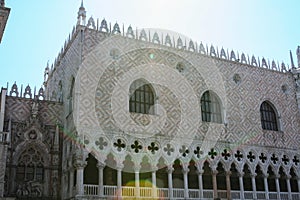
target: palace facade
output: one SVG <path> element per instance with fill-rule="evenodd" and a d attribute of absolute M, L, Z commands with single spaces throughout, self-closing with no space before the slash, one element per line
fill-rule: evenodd
<path fill-rule="evenodd" d="M 291 53 L 291 66 L 234 52 L 197 43 L 182 35 L 164 30 L 138 29 L 108 23 L 105 19 L 95 21 L 92 17 L 87 20 L 85 8 L 82 4 L 78 12 L 78 21 L 52 65 L 46 65 L 43 88 L 20 87 L 16 84 L 1 90 L 0 140 L 1 156 L 0 197 L 18 199 L 205 199 L 300 199 L 300 114 L 300 47 L 297 51 L 298 66 L 294 65 Z"/>

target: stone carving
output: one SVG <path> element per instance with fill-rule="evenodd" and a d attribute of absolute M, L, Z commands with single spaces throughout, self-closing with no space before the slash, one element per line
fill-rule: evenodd
<path fill-rule="evenodd" d="M 17 197 L 41 197 L 42 195 L 42 184 L 36 181 L 29 181 L 18 185 L 18 186 L 16 193 Z"/>

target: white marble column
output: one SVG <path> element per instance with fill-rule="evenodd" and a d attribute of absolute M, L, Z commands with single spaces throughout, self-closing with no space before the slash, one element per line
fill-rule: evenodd
<path fill-rule="evenodd" d="M 204 170 L 197 170 L 198 177 L 199 189 L 199 198 L 202 199 L 203 197 L 203 184 L 202 175 L 204 172 Z"/>
<path fill-rule="evenodd" d="M 117 199 L 121 199 L 122 197 L 122 170 L 124 166 L 122 164 L 118 164 L 117 169 Z"/>
<path fill-rule="evenodd" d="M 84 169 L 86 165 L 86 162 L 77 162 L 75 166 L 76 170 L 77 170 L 76 179 L 77 180 L 76 185 L 76 190 L 78 195 L 83 195 L 84 193 L 83 181 L 84 175 Z"/>
<path fill-rule="evenodd" d="M 240 198 L 243 199 L 244 199 L 244 191 L 243 178 L 244 172 L 239 172 L 238 175 L 239 175 L 239 179 L 240 193 Z"/>
<path fill-rule="evenodd" d="M 266 199 L 269 200 L 269 195 L 268 182 L 267 177 L 268 179 L 268 175 L 265 175 L 264 173 L 264 183 L 265 191 Z"/>
<path fill-rule="evenodd" d="M 135 171 L 135 197 L 138 198 L 140 197 L 140 182 L 139 175 L 139 171 Z"/>
<path fill-rule="evenodd" d="M 253 195 L 253 199 L 257 199 L 256 183 L 256 182 L 255 178 L 257 174 L 256 173 L 252 173 L 250 174 L 251 178 L 252 186 Z"/>
<path fill-rule="evenodd" d="M 288 193 L 288 198 L 291 199 L 292 199 L 291 191 L 291 187 L 290 182 L 291 175 L 287 174 L 289 175 L 286 175 L 286 181 Z"/>
<path fill-rule="evenodd" d="M 69 197 L 72 197 L 73 195 L 74 181 L 74 170 L 75 169 L 71 168 L 69 170 Z"/>
<path fill-rule="evenodd" d="M 156 198 L 157 196 L 157 190 L 156 187 L 157 189 L 156 182 L 156 173 L 157 167 L 152 167 L 152 197 Z"/>
<path fill-rule="evenodd" d="M 189 194 L 188 181 L 188 174 L 189 170 L 188 165 L 190 164 L 183 164 L 182 168 L 183 166 L 182 170 L 184 181 L 184 198 L 187 199 L 189 198 Z"/>
<path fill-rule="evenodd" d="M 98 171 L 98 196 L 102 197 L 104 193 L 102 192 L 104 192 L 103 187 L 104 189 L 103 178 L 103 172 L 105 165 L 104 163 L 99 162 L 97 163 Z"/>
<path fill-rule="evenodd" d="M 300 178 L 299 176 L 297 180 L 298 184 L 298 192 L 300 192 Z"/>
<path fill-rule="evenodd" d="M 227 195 L 227 199 L 231 199 L 231 188 L 230 179 L 231 171 L 227 171 L 226 174 L 226 185 Z"/>
<path fill-rule="evenodd" d="M 217 184 L 217 180 L 216 175 L 217 177 L 218 171 L 216 169 L 212 169 L 212 175 L 213 189 L 213 198 L 218 198 Z"/>
<path fill-rule="evenodd" d="M 280 199 L 280 189 L 279 180 L 280 176 L 281 175 L 277 174 L 276 173 L 275 178 L 276 189 L 277 195 L 277 199 Z"/>
<path fill-rule="evenodd" d="M 167 169 L 168 175 L 168 182 L 169 194 L 169 198 L 172 199 L 173 197 L 173 186 L 172 177 L 172 173 L 174 170 L 173 166 L 171 164 L 170 167 L 169 165 Z"/>

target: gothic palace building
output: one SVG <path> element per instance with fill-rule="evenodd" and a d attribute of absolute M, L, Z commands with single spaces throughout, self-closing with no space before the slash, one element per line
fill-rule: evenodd
<path fill-rule="evenodd" d="M 16 84 L 6 88 L 2 87 L 0 101 L 0 157 L 1 161 L 0 182 L 0 199 L 62 199 L 66 200 L 111 199 L 283 199 L 296 200 L 300 199 L 300 115 L 300 46 L 297 51 L 298 66 L 294 65 L 291 53 L 291 66 L 246 55 L 197 43 L 181 35 L 162 30 L 141 29 L 140 30 L 108 23 L 104 20 L 95 22 L 92 17 L 87 20 L 85 8 L 81 5 L 78 12 L 78 22 L 52 65 L 47 65 L 44 76 L 44 87 L 37 89 L 29 87 L 20 87 Z M 2 0 L 0 8 L 7 11 Z"/>

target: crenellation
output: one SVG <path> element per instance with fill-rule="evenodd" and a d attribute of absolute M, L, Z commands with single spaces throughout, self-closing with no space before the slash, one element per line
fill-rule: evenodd
<path fill-rule="evenodd" d="M 282 69 L 280 65 L 274 61 L 271 66 L 269 61 L 267 62 L 264 56 L 261 61 L 261 66 L 259 61 L 258 65 L 256 60 L 260 61 L 260 58 L 256 59 L 254 55 L 253 55 L 250 63 L 249 56 L 247 60 L 245 53 L 241 53 L 241 58 L 239 58 L 239 53 L 232 50 L 227 56 L 223 47 L 219 53 L 218 47 L 211 46 L 209 51 L 206 44 L 206 51 L 201 41 L 199 47 L 196 42 L 193 42 L 190 38 L 188 48 L 186 38 L 185 36 L 183 44 L 183 39 L 179 36 L 177 39 L 177 44 L 174 40 L 173 45 L 170 38 L 172 34 L 167 31 L 162 31 L 161 37 L 156 30 L 155 32 L 154 30 L 153 37 L 150 29 L 147 34 L 145 29 L 140 30 L 136 29 L 136 34 L 134 32 L 131 25 L 129 25 L 126 32 L 125 31 L 124 24 L 122 30 L 121 30 L 117 21 L 111 29 L 111 22 L 108 27 L 107 22 L 104 18 L 101 22 L 100 27 L 95 25 L 94 19 L 91 16 L 87 25 L 83 27 L 94 30 L 98 32 L 102 32 L 107 33 L 112 35 L 119 34 L 123 36 L 128 38 L 135 39 L 135 35 L 139 36 L 136 38 L 143 41 L 171 47 L 176 48 L 183 49 L 189 51 L 195 52 L 206 55 L 209 54 L 209 56 L 242 63 L 259 67 L 261 67 L 272 70 L 284 72 L 288 70 Z M 74 29 L 72 35 L 76 34 L 75 33 Z M 62 58 L 58 56 L 59 60 Z M 177 37 L 173 37 L 173 40 Z M 63 51 L 65 51 L 65 47 Z M 99 19 L 96 20 L 99 21 Z"/>

